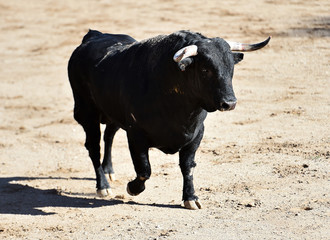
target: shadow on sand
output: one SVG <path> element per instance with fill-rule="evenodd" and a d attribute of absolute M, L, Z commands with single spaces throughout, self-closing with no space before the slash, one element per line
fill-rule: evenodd
<path fill-rule="evenodd" d="M 70 196 L 66 196 L 68 193 L 63 194 L 59 191 L 55 189 L 48 189 L 44 190 L 29 186 L 19 182 L 23 181 L 60 179 L 67 180 L 67 178 L 44 177 L 10 177 L 6 178 L 0 178 L 0 214 L 11 214 L 34 215 L 52 215 L 57 213 L 55 212 L 46 212 L 42 210 L 42 208 L 49 207 L 86 208 L 96 208 L 106 206 L 112 206 L 122 204 L 141 206 L 146 206 L 162 208 L 175 209 L 175 208 L 184 209 L 179 205 L 163 204 L 149 203 L 151 204 L 139 203 L 132 201 L 124 202 L 123 200 L 113 199 L 100 199 L 94 198 L 94 195 L 83 197 L 80 196 L 84 194 L 69 193 Z M 95 181 L 94 179 L 84 178 L 69 178 L 72 180 L 91 180 Z"/>
<path fill-rule="evenodd" d="M 45 212 L 41 209 L 45 207 L 62 207 L 85 208 L 95 208 L 104 206 L 108 206 L 120 204 L 123 204 L 123 201 L 114 199 L 106 199 L 86 198 L 75 196 L 65 196 L 55 189 L 51 189 L 43 190 L 19 183 L 17 181 L 22 181 L 46 179 L 55 179 L 44 177 L 37 178 L 21 177 L 10 177 L 8 178 L 0 178 L 0 214 L 12 214 L 35 215 L 48 215 L 57 214 L 54 212 Z M 90 180 L 85 178 L 80 180 Z M 58 180 L 63 178 L 54 178 Z"/>

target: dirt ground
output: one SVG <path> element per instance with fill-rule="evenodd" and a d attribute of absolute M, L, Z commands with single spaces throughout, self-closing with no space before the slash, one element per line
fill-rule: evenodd
<path fill-rule="evenodd" d="M 0 72 L 0 239 L 9 239 L 330 239 L 330 167 L 329 163 L 330 151 L 330 84 L 330 2 L 326 0 L 303 1 L 265 0 L 238 1 L 193 1 L 155 0 L 125 1 L 87 0 L 76 1 L 60 0 L 54 1 L 46 0 L 14 1 L 0 0 Z M 72 118 L 73 101 L 66 70 L 69 57 L 89 28 L 111 33 L 126 33 L 139 40 L 184 29 L 200 32 L 209 37 L 217 36 L 230 40 L 245 42 L 259 42 L 272 35 L 271 44 L 262 50 L 245 54 L 244 60 L 236 66 L 233 82 L 238 104 L 234 111 L 212 113 L 207 117 L 205 135 L 197 155 L 197 167 L 195 171 L 195 188 L 204 208 L 197 211 L 186 210 L 181 207 L 182 178 L 178 164 L 178 155 L 166 155 L 153 148 L 150 152 L 153 175 L 147 183 L 147 190 L 137 197 L 131 197 L 126 192 L 126 185 L 135 175 L 128 150 L 125 132 L 120 130 L 115 138 L 113 154 L 117 181 L 111 183 L 115 197 L 102 199 L 95 196 L 95 178 L 92 164 L 84 147 L 84 134 L 82 129 Z"/>

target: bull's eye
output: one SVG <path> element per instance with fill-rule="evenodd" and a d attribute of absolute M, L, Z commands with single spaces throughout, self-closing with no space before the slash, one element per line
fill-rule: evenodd
<path fill-rule="evenodd" d="M 202 68 L 202 73 L 203 77 L 207 78 L 211 78 L 213 75 L 212 71 L 208 69 L 204 68 Z"/>

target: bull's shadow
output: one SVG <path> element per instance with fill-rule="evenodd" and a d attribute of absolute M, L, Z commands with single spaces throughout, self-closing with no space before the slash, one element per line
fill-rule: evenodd
<path fill-rule="evenodd" d="M 45 212 L 40 208 L 47 207 L 63 207 L 86 208 L 96 208 L 98 207 L 115 205 L 124 203 L 120 200 L 108 200 L 87 198 L 66 196 L 61 195 L 56 189 L 51 189 L 43 190 L 19 183 L 16 182 L 18 181 L 44 179 L 51 179 L 49 178 L 8 177 L 10 178 L 0 178 L 0 214 L 12 214 L 35 215 L 51 215 L 56 213 L 54 212 Z"/>

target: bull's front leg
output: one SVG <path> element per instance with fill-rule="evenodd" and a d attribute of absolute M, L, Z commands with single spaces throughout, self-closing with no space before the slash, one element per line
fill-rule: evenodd
<path fill-rule="evenodd" d="M 133 162 L 136 174 L 137 174 L 136 178 L 132 181 L 128 183 L 127 187 L 127 191 L 130 195 L 134 196 L 138 195 L 145 190 L 145 181 L 149 179 L 151 174 L 151 170 L 148 153 L 149 147 L 146 139 L 143 134 L 136 132 L 131 131 L 127 133 L 130 152 Z"/>
<path fill-rule="evenodd" d="M 182 200 L 183 198 L 184 206 L 185 208 L 194 210 L 203 208 L 202 207 L 195 193 L 193 181 L 193 171 L 196 165 L 195 160 L 195 154 L 200 144 L 204 132 L 204 128 L 203 126 L 196 138 L 188 145 L 182 148 L 179 153 L 180 162 L 180 166 L 183 177 L 183 195 Z"/>

